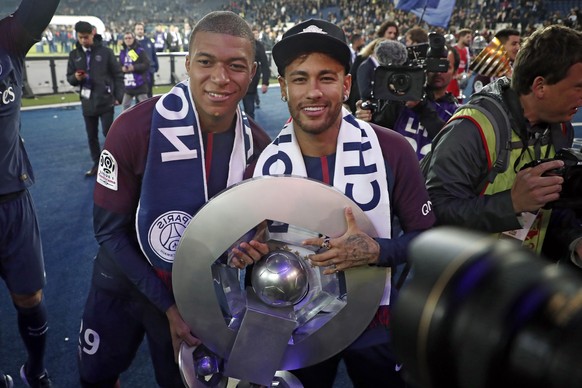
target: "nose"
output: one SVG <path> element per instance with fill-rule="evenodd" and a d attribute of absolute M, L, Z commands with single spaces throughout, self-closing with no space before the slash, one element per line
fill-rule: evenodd
<path fill-rule="evenodd" d="M 224 65 L 220 64 L 217 64 L 213 70 L 211 74 L 211 78 L 212 82 L 219 84 L 227 84 L 230 80 L 228 74 L 228 72 Z"/>
<path fill-rule="evenodd" d="M 309 90 L 307 94 L 307 97 L 311 99 L 318 99 L 322 97 L 323 96 L 323 92 L 321 90 L 317 81 L 313 81 Z"/>

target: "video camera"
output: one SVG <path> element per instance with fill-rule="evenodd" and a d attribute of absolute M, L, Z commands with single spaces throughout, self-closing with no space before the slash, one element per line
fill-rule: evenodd
<path fill-rule="evenodd" d="M 542 175 L 549 176 L 557 175 L 562 176 L 564 180 L 560 194 L 560 199 L 549 203 L 545 207 L 552 208 L 561 208 L 582 209 L 582 198 L 580 194 L 582 191 L 582 153 L 572 148 L 565 148 L 558 151 L 553 159 L 543 159 L 535 160 L 526 164 L 523 168 L 534 167 L 542 163 L 554 160 L 560 160 L 564 161 L 564 166 L 558 169 L 550 170 Z"/>
<path fill-rule="evenodd" d="M 425 92 L 426 76 L 426 72 L 447 72 L 449 67 L 448 54 L 445 44 L 445 38 L 442 34 L 431 32 L 428 36 L 428 43 L 424 43 L 404 48 L 407 52 L 407 58 L 404 63 L 397 63 L 397 61 L 382 61 L 381 56 L 378 56 L 380 64 L 375 71 L 373 91 L 373 98 L 376 100 L 409 101 L 419 101 L 423 99 Z"/>
<path fill-rule="evenodd" d="M 392 308 L 391 326 L 395 351 L 404 368 L 405 375 L 412 386 L 427 388 L 582 388 L 582 369 L 580 365 L 580 350 L 582 346 L 582 279 L 574 268 L 552 264 L 521 245 L 509 240 L 499 240 L 489 235 L 451 227 L 439 227 L 423 233 L 412 242 L 410 252 L 414 276 L 402 289 Z"/>

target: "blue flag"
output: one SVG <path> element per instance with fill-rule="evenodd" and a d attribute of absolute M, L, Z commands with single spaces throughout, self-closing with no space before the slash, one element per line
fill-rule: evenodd
<path fill-rule="evenodd" d="M 398 9 L 411 12 L 419 17 L 428 24 L 432 26 L 437 26 L 447 28 L 449 23 L 452 12 L 455 5 L 455 0 L 399 0 L 396 7 Z"/>

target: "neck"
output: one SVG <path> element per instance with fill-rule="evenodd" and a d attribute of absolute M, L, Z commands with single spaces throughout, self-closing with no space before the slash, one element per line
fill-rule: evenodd
<path fill-rule="evenodd" d="M 199 119 L 202 133 L 223 133 L 234 129 L 236 125 L 237 119 L 236 113 L 234 113 L 233 116 L 223 117 L 217 118 L 208 116 L 204 118 L 200 116 Z"/>
<path fill-rule="evenodd" d="M 519 97 L 520 103 L 523 109 L 524 117 L 528 120 L 531 125 L 535 125 L 540 123 L 541 121 L 538 114 L 538 110 L 535 104 L 535 96 L 531 93 L 527 95 L 520 95 Z"/>
<path fill-rule="evenodd" d="M 446 88 L 441 88 L 437 89 L 433 89 L 433 95 L 435 100 L 437 100 L 445 96 L 446 92 Z"/>
<path fill-rule="evenodd" d="M 337 142 L 341 120 L 340 123 L 320 133 L 315 133 L 307 132 L 299 128 L 295 127 L 295 135 L 303 156 L 316 157 L 320 157 L 330 155 L 336 153 Z"/>

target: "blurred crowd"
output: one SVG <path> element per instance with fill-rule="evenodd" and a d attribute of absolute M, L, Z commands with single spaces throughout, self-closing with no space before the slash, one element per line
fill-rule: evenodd
<path fill-rule="evenodd" d="M 153 39 L 161 33 L 166 41 L 163 51 L 180 51 L 186 49 L 189 30 L 201 16 L 213 9 L 223 9 L 235 11 L 260 29 L 262 41 L 268 51 L 290 25 L 299 20 L 315 17 L 326 19 L 342 27 L 348 37 L 356 33 L 370 40 L 384 20 L 392 20 L 398 24 L 401 35 L 414 26 L 419 25 L 430 31 L 455 34 L 459 29 L 468 28 L 486 37 L 491 36 L 498 28 L 507 27 L 520 30 L 522 37 L 528 36 L 537 26 L 553 24 L 563 24 L 575 28 L 582 28 L 582 16 L 578 0 L 456 0 L 456 4 L 447 30 L 426 25 L 414 14 L 396 9 L 395 0 L 386 1 L 366 0 L 255 0 L 217 0 L 170 0 L 162 2 L 155 0 L 62 0 L 57 13 L 63 15 L 91 15 L 99 17 L 107 25 L 103 37 L 105 44 L 118 52 L 125 31 L 131 31 L 136 21 L 145 22 L 147 35 Z M 37 52 L 66 53 L 74 47 L 75 39 L 71 26 L 52 26 L 46 32 L 42 44 L 37 46 Z"/>

